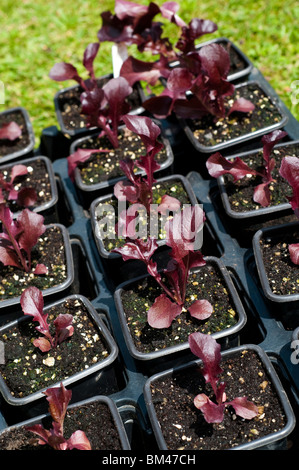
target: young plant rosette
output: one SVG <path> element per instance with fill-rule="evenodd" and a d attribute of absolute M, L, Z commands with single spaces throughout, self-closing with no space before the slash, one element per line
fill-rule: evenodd
<path fill-rule="evenodd" d="M 65 386 L 72 385 L 89 377 L 110 365 L 117 357 L 118 349 L 114 340 L 102 320 L 96 313 L 90 302 L 83 296 L 77 294 L 44 306 L 44 299 L 41 291 L 33 286 L 23 292 L 20 302 L 24 315 L 5 325 L 0 330 L 0 337 L 4 345 L 5 361 L 0 366 L 0 386 L 3 397 L 11 405 L 23 405 L 38 400 L 49 386 L 54 387 L 61 382 Z"/>
<path fill-rule="evenodd" d="M 44 217 L 26 208 L 14 218 L 12 213 L 5 203 L 0 203 L 0 220 L 2 224 L 2 231 L 0 235 L 0 254 L 1 292 L 2 296 L 0 304 L 1 308 L 17 304 L 23 291 L 27 287 L 34 285 L 42 288 L 44 295 L 52 295 L 65 290 L 72 284 L 74 276 L 73 260 L 68 232 L 62 224 L 54 224 L 44 225 Z"/>
<path fill-rule="evenodd" d="M 128 348 L 133 356 L 142 360 L 147 360 L 184 350 L 188 348 L 187 338 L 182 340 L 191 331 L 203 328 L 209 328 L 209 321 L 217 318 L 214 334 L 222 338 L 224 342 L 230 337 L 234 337 L 246 322 L 245 312 L 224 267 L 218 259 L 210 257 L 204 258 L 199 250 L 202 241 L 200 235 L 205 219 L 202 209 L 198 206 L 191 206 L 176 214 L 166 224 L 166 243 L 170 249 L 165 259 L 168 263 L 166 269 L 158 271 L 158 265 L 152 258 L 158 246 L 156 240 L 151 238 L 146 241 L 139 239 L 128 239 L 124 246 L 115 250 L 122 255 L 124 261 L 135 259 L 145 264 L 149 275 L 124 283 L 118 287 L 115 293 L 115 299 L 116 305 Z M 220 285 L 219 290 L 226 293 L 223 308 L 220 298 L 215 297 L 215 282 Z M 205 285 L 206 276 L 213 279 L 213 290 L 205 291 Z M 144 352 L 140 346 L 150 338 L 153 343 L 147 346 L 151 350 Z M 129 294 L 131 312 L 128 313 L 125 299 Z M 218 304 L 215 315 L 213 302 L 204 297 L 209 296 Z M 201 279 L 201 271 L 206 268 L 207 272 L 203 273 Z M 134 344 L 137 338 L 140 345 Z M 142 293 L 139 298 L 138 291 Z M 157 340 L 152 339 L 157 335 Z"/>
<path fill-rule="evenodd" d="M 148 379 L 144 387 L 144 394 L 147 411 L 158 446 L 160 450 L 184 451 L 205 450 L 252 450 L 256 449 L 271 450 L 286 449 L 288 435 L 293 431 L 295 424 L 295 416 L 281 383 L 267 355 L 259 346 L 247 344 L 221 352 L 220 356 L 219 349 L 210 336 L 195 333 L 189 343 L 195 355 L 200 358 L 155 374 Z"/>
<path fill-rule="evenodd" d="M 61 383 L 58 387 L 52 387 L 46 390 L 45 394 L 49 403 L 49 413 L 38 416 L 8 427 L 0 432 L 0 450 L 25 450 L 29 451 L 42 450 L 70 450 L 74 449 L 81 450 L 130 450 L 131 446 L 126 431 L 116 404 L 110 397 L 100 395 L 70 404 L 69 403 L 72 394 L 71 390 L 67 390 Z"/>

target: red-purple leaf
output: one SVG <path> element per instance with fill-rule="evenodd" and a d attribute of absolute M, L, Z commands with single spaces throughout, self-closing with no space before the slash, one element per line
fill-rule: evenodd
<path fill-rule="evenodd" d="M 258 203 L 262 206 L 265 207 L 269 206 L 271 196 L 269 186 L 269 182 L 265 183 L 262 183 L 255 187 L 254 192 L 253 200 L 257 203 Z"/>
<path fill-rule="evenodd" d="M 46 228 L 44 224 L 44 218 L 42 215 L 29 210 L 30 209 L 24 209 L 17 218 L 17 221 L 22 231 L 19 238 L 19 244 L 20 248 L 25 250 L 28 256 L 31 252 L 32 248 L 36 245 L 41 235 L 45 232 Z"/>
<path fill-rule="evenodd" d="M 33 317 L 33 321 L 39 322 L 39 326 L 35 328 L 43 334 L 48 338 L 52 338 L 49 330 L 49 326 L 47 322 L 48 314 L 43 311 L 44 306 L 44 302 L 42 292 L 38 288 L 34 286 L 30 286 L 24 290 L 21 296 L 20 301 L 21 307 L 24 315 L 29 315 Z"/>
<path fill-rule="evenodd" d="M 165 2 L 161 5 L 160 9 L 162 16 L 168 19 L 179 26 L 182 27 L 186 26 L 186 23 L 176 14 L 179 9 L 179 5 L 177 2 L 171 1 L 167 1 L 169 2 Z"/>
<path fill-rule="evenodd" d="M 34 340 L 33 342 L 34 346 L 38 348 L 43 352 L 48 352 L 51 348 L 51 344 L 46 338 L 42 337 L 39 338 Z"/>
<path fill-rule="evenodd" d="M 223 421 L 225 405 L 224 403 L 218 404 L 213 402 L 204 394 L 198 394 L 194 399 L 194 404 L 197 408 L 201 410 L 207 423 L 220 423 Z"/>
<path fill-rule="evenodd" d="M 170 72 L 169 67 L 169 63 L 165 57 L 161 56 L 159 60 L 154 62 L 148 62 L 140 60 L 130 56 L 123 63 L 120 71 L 120 75 L 126 79 L 132 87 L 136 82 L 140 81 L 144 81 L 152 86 L 156 85 L 160 77 L 168 78 Z"/>
<path fill-rule="evenodd" d="M 113 251 L 121 254 L 124 261 L 131 260 L 129 259 L 134 259 L 143 261 L 147 263 L 149 262 L 151 257 L 158 247 L 156 239 L 149 237 L 146 241 L 139 239 L 134 240 L 134 242 L 127 242 L 124 246 L 119 248 L 115 248 Z"/>
<path fill-rule="evenodd" d="M 62 343 L 65 340 L 73 335 L 74 329 L 72 325 L 73 320 L 73 316 L 69 314 L 60 314 L 54 321 L 54 325 L 56 330 L 57 340 L 58 344 Z"/>
<path fill-rule="evenodd" d="M 22 133 L 22 130 L 16 122 L 13 121 L 3 125 L 0 129 L 0 139 L 3 140 L 7 139 L 8 140 L 13 141 L 20 137 Z"/>
<path fill-rule="evenodd" d="M 238 99 L 237 99 L 230 108 L 227 114 L 228 115 L 229 115 L 234 112 L 240 112 L 247 113 L 251 112 L 255 109 L 255 105 L 253 103 L 246 99 L 242 97 Z"/>
<path fill-rule="evenodd" d="M 220 366 L 221 358 L 221 346 L 215 340 L 212 336 L 197 332 L 189 335 L 188 341 L 191 352 L 202 360 L 203 366 L 202 373 L 206 381 L 210 383 L 215 393 L 216 393 L 217 389 L 217 384 L 218 378 L 222 370 Z"/>
<path fill-rule="evenodd" d="M 150 118 L 145 116 L 129 115 L 125 115 L 122 119 L 128 129 L 138 135 L 144 144 L 147 152 L 152 151 L 157 145 L 157 140 L 161 132 L 160 127 Z M 161 148 L 161 144 L 158 145 L 159 149 Z"/>
<path fill-rule="evenodd" d="M 5 241 L 1 240 L 0 253 L 0 260 L 3 264 L 5 266 L 14 266 L 19 268 L 22 269 L 22 266 L 16 253 L 11 249 L 10 244 Z"/>
<path fill-rule="evenodd" d="M 114 186 L 114 194 L 116 198 L 120 201 L 124 201 L 126 200 L 132 203 L 137 203 L 138 201 L 139 191 L 137 187 L 133 186 L 131 182 L 127 181 L 118 181 Z"/>
<path fill-rule="evenodd" d="M 299 265 L 299 244 L 290 244 L 288 247 L 291 260 L 294 264 Z"/>
<path fill-rule="evenodd" d="M 217 178 L 222 175 L 227 174 L 233 175 L 234 181 L 239 180 L 249 174 L 255 175 L 258 173 L 249 167 L 238 157 L 234 158 L 232 161 L 228 160 L 222 156 L 219 152 L 217 152 L 210 156 L 206 162 L 206 166 L 210 175 L 213 177 Z"/>
<path fill-rule="evenodd" d="M 297 217 L 299 217 L 299 158 L 295 157 L 288 156 L 283 158 L 280 169 L 280 174 L 290 185 L 293 191 L 292 197 L 289 198 L 289 201 L 293 210 Z"/>
<path fill-rule="evenodd" d="M 75 431 L 67 441 L 67 448 L 70 450 L 74 449 L 83 450 L 91 450 L 91 446 L 89 441 L 86 436 L 86 435 L 83 431 L 79 430 Z"/>
<path fill-rule="evenodd" d="M 227 403 L 226 402 L 226 406 L 231 405 L 234 409 L 237 415 L 242 417 L 242 418 L 250 420 L 257 416 L 259 412 L 257 406 L 253 403 L 249 401 L 248 401 L 246 397 L 238 397 Z"/>
<path fill-rule="evenodd" d="M 72 64 L 63 62 L 60 62 L 55 64 L 50 71 L 49 76 L 52 79 L 56 81 L 74 80 L 81 84 L 81 79 L 76 68 Z"/>
<path fill-rule="evenodd" d="M 182 33 L 180 38 L 176 45 L 177 48 L 186 54 L 187 53 L 195 49 L 195 40 L 206 34 L 212 33 L 217 30 L 217 25 L 213 22 L 209 20 L 205 20 L 197 18 L 193 18 L 189 23 L 189 24 L 182 28 Z"/>
<path fill-rule="evenodd" d="M 84 52 L 83 60 L 83 64 L 86 69 L 89 73 L 92 78 L 95 78 L 93 64 L 94 60 L 97 55 L 100 45 L 98 42 L 96 43 L 89 43 Z"/>
<path fill-rule="evenodd" d="M 84 162 L 89 159 L 92 154 L 97 152 L 96 150 L 92 149 L 82 149 L 78 148 L 74 153 L 67 157 L 68 167 L 68 174 L 72 181 L 74 181 L 74 173 L 75 169 L 79 163 Z"/>
<path fill-rule="evenodd" d="M 48 268 L 43 264 L 37 264 L 35 268 L 34 273 L 35 274 L 39 275 L 48 274 Z"/>
<path fill-rule="evenodd" d="M 158 212 L 162 213 L 160 214 L 167 215 L 169 211 L 170 212 L 176 212 L 180 209 L 181 205 L 180 201 L 178 199 L 168 195 L 169 194 L 164 194 L 158 207 Z"/>
<path fill-rule="evenodd" d="M 162 294 L 156 298 L 153 304 L 148 311 L 147 318 L 149 325 L 155 328 L 168 328 L 171 324 L 175 317 L 179 315 L 182 311 L 182 307 L 175 303 L 170 300 L 165 294 Z"/>
<path fill-rule="evenodd" d="M 17 164 L 12 167 L 11 174 L 10 182 L 13 183 L 15 178 L 18 176 L 26 175 L 28 172 L 27 166 L 26 166 L 22 164 Z"/>
<path fill-rule="evenodd" d="M 213 307 L 208 300 L 196 300 L 192 305 L 188 307 L 188 310 L 191 316 L 199 320 L 204 320 L 210 317 L 213 312 Z"/>
<path fill-rule="evenodd" d="M 36 203 L 37 199 L 37 194 L 34 188 L 27 188 L 25 187 L 18 191 L 16 195 L 17 197 L 17 204 L 23 207 L 28 207 L 32 206 Z"/>

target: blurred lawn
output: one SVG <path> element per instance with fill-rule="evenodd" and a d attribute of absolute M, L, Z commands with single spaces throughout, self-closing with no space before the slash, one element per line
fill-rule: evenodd
<path fill-rule="evenodd" d="M 19 2 L 12 0 L 2 0 L 0 15 L 0 80 L 5 84 L 5 104 L 0 104 L 0 111 L 16 106 L 24 106 L 29 112 L 38 144 L 42 129 L 57 124 L 54 110 L 53 97 L 57 90 L 73 84 L 72 82 L 58 84 L 48 78 L 49 71 L 55 62 L 64 61 L 72 62 L 84 74 L 84 70 L 81 64 L 83 51 L 88 43 L 97 40 L 97 32 L 101 25 L 100 13 L 106 10 L 114 11 L 114 0 L 92 0 L 86 1 L 54 0 L 47 2 L 40 0 L 23 0 Z M 196 17 L 213 20 L 218 26 L 218 31 L 212 35 L 205 35 L 204 40 L 224 36 L 232 40 L 253 62 L 255 66 L 259 68 L 294 115 L 299 120 L 299 105 L 292 104 L 292 85 L 297 79 L 299 91 L 299 29 L 299 3 L 289 0 L 283 2 L 276 0 L 272 1 L 250 0 L 241 3 L 236 0 L 207 0 L 203 3 L 196 0 L 180 0 L 180 16 L 187 22 Z M 96 69 L 99 76 L 111 71 L 110 43 L 103 43 L 96 61 Z M 170 36 L 174 34 L 175 29 L 170 26 L 167 30 Z M 148 4 L 148 1 L 141 0 L 137 3 Z M 159 6 L 164 2 L 157 0 Z"/>

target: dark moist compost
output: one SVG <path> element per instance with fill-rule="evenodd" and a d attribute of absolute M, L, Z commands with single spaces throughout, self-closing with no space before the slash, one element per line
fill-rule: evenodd
<path fill-rule="evenodd" d="M 211 400 L 215 400 L 210 384 L 206 384 L 198 366 L 182 371 L 176 372 L 165 378 L 160 378 L 151 385 L 152 398 L 158 421 L 161 426 L 163 436 L 169 450 L 223 450 L 235 447 L 279 431 L 286 425 L 286 419 L 280 401 L 268 375 L 256 353 L 250 350 L 245 350 L 222 360 L 221 365 L 222 371 L 221 378 L 226 384 L 225 392 L 229 401 L 237 397 L 245 396 L 257 406 L 259 411 L 258 416 L 251 420 L 244 419 L 236 415 L 232 407 L 226 407 L 223 422 L 219 423 L 207 423 L 204 419 L 202 412 L 195 407 L 193 402 L 196 395 L 203 393 L 207 394 Z"/>
<path fill-rule="evenodd" d="M 81 113 L 81 104 L 80 97 L 83 91 L 83 90 L 79 85 L 68 89 L 64 90 L 59 93 L 58 98 L 58 108 L 61 114 L 61 115 L 65 129 L 70 130 L 82 130 L 86 128 L 87 119 L 85 115 Z M 133 92 L 127 99 L 130 105 L 132 110 L 136 109 L 141 105 L 141 101 L 139 93 L 137 88 L 133 86 Z M 112 77 L 103 77 L 100 79 L 98 79 L 98 85 L 101 89 Z"/>
<path fill-rule="evenodd" d="M 230 107 L 236 99 L 244 98 L 250 101 L 255 105 L 255 109 L 249 113 L 234 112 L 230 115 L 220 119 L 215 120 L 215 116 L 209 115 L 205 116 L 199 120 L 195 119 L 186 121 L 195 137 L 202 146 L 213 146 L 239 137 L 243 135 L 250 134 L 272 125 L 275 125 L 281 121 L 282 117 L 274 104 L 268 96 L 255 84 L 245 84 L 247 85 L 236 89 L 234 95 L 227 99 L 228 106 Z"/>
<path fill-rule="evenodd" d="M 102 239 L 103 245 L 106 251 L 112 251 L 113 249 L 124 245 L 125 239 L 116 235 L 115 226 L 118 221 L 118 200 L 114 198 L 101 203 L 100 202 L 95 210 L 95 215 L 100 214 L 97 220 L 101 233 L 105 235 Z M 188 194 L 183 184 L 180 180 L 171 179 L 169 180 L 158 182 L 153 185 L 153 204 L 160 204 L 163 196 L 166 194 L 179 200 L 183 209 L 183 205 L 191 204 Z M 147 235 L 154 234 L 157 240 L 162 240 L 165 236 L 165 232 L 162 228 L 161 225 L 164 219 L 163 217 L 156 218 L 147 216 L 147 219 L 143 221 L 146 226 L 146 231 Z M 100 210 L 101 204 L 108 205 L 112 208 L 111 212 L 105 210 Z M 138 224 L 136 224 L 136 233 L 143 233 Z M 143 215 L 138 217 L 138 222 L 142 225 Z M 111 223 L 107 224 L 105 220 L 111 219 Z"/>
<path fill-rule="evenodd" d="M 281 233 L 281 238 L 276 236 L 272 238 L 268 236 L 264 238 L 262 237 L 260 241 L 264 266 L 271 290 L 275 295 L 290 295 L 299 293 L 299 266 L 295 264 L 291 261 L 288 246 L 294 243 L 299 243 L 299 230 L 292 230 L 287 233 L 285 231 Z"/>
<path fill-rule="evenodd" d="M 0 265 L 0 306 L 1 301 L 21 295 L 22 291 L 29 286 L 33 285 L 41 290 L 60 285 L 67 279 L 68 271 L 66 264 L 65 248 L 63 236 L 60 227 L 54 225 L 47 228 L 44 234 L 40 237 L 38 242 L 32 251 L 32 270 L 28 273 L 16 267 Z M 35 266 L 40 263 L 44 264 L 48 269 L 47 275 L 36 275 L 33 273 Z"/>
<path fill-rule="evenodd" d="M 91 445 L 91 450 L 121 450 L 122 448 L 117 429 L 107 403 L 93 402 L 76 407 L 67 411 L 64 423 L 64 437 L 68 439 L 72 433 L 78 430 L 84 431 Z M 0 450 L 52 450 L 51 446 L 38 444 L 37 436 L 23 427 L 1 434 L 0 437 Z M 43 423 L 45 428 L 50 429 L 52 426 L 51 418 L 46 418 Z"/>
<path fill-rule="evenodd" d="M 5 124 L 7 124 L 12 121 L 16 122 L 20 126 L 22 133 L 20 137 L 12 141 L 8 139 L 0 139 L 0 162 L 2 157 L 3 157 L 13 153 L 18 152 L 26 148 L 30 143 L 30 138 L 28 130 L 24 116 L 22 112 L 18 110 L 3 114 L 0 114 L 0 128 Z"/>
<path fill-rule="evenodd" d="M 231 208 L 234 212 L 255 211 L 263 207 L 259 204 L 255 203 L 253 199 L 254 191 L 257 185 L 261 184 L 263 180 L 261 176 L 248 175 L 241 179 L 233 183 L 233 178 L 229 175 L 224 176 L 225 187 Z M 293 145 L 274 149 L 270 158 L 275 158 L 275 166 L 272 175 L 273 180 L 269 186 L 271 199 L 269 207 L 281 204 L 289 203 L 288 197 L 292 197 L 292 189 L 286 180 L 280 176 L 279 171 L 282 159 L 286 156 L 299 156 L 299 146 Z M 263 152 L 262 151 L 247 157 L 242 157 L 242 161 L 246 163 L 251 168 L 257 171 L 262 172 L 264 168 Z"/>
<path fill-rule="evenodd" d="M 27 167 L 28 173 L 24 175 L 17 176 L 14 180 L 14 188 L 18 190 L 18 191 L 24 188 L 33 188 L 36 193 L 37 199 L 35 203 L 30 209 L 43 205 L 51 201 L 52 197 L 51 183 L 45 162 L 40 159 L 36 159 L 25 165 Z M 3 195 L 9 208 L 13 212 L 17 212 L 23 209 L 24 207 L 19 206 L 16 200 L 7 200 L 8 195 L 4 188 L 2 190 Z M 5 167 L 5 166 L 0 169 L 1 174 L 3 174 L 5 180 L 10 181 L 12 167 Z"/>
<path fill-rule="evenodd" d="M 147 312 L 154 302 L 155 298 L 163 292 L 152 277 L 147 277 L 139 282 L 132 283 L 122 290 L 121 297 L 126 321 L 136 349 L 142 353 L 148 353 L 187 342 L 190 334 L 196 331 L 208 334 L 218 332 L 233 326 L 238 322 L 238 315 L 222 276 L 216 264 L 207 261 L 206 265 L 198 269 L 189 276 L 187 287 L 187 292 L 185 306 L 187 309 L 195 300 L 206 299 L 211 303 L 214 309 L 213 313 L 207 320 L 203 321 L 198 320 L 190 316 L 188 312 L 183 312 L 178 316 L 174 320 L 169 328 L 160 329 L 152 328 L 147 322 Z"/>
<path fill-rule="evenodd" d="M 144 145 L 139 136 L 130 131 L 126 127 L 119 131 L 118 138 L 119 147 L 114 149 L 107 136 L 97 137 L 99 136 L 92 136 L 82 142 L 78 148 L 87 149 L 103 149 L 103 152 L 96 152 L 90 156 L 88 160 L 83 163 L 79 163 L 78 167 L 80 171 L 80 176 L 83 184 L 88 185 L 92 185 L 116 178 L 123 177 L 124 173 L 119 166 L 119 161 L 129 158 L 135 161 L 147 153 Z M 163 164 L 167 159 L 167 154 L 164 148 L 154 157 L 158 164 Z M 136 166 L 136 171 L 140 171 Z"/>
<path fill-rule="evenodd" d="M 5 364 L 0 365 L 1 374 L 13 396 L 21 398 L 69 377 L 78 372 L 85 370 L 109 356 L 108 347 L 100 331 L 90 316 L 86 307 L 81 299 L 74 299 L 70 298 L 48 310 L 48 322 L 51 326 L 50 332 L 54 335 L 53 322 L 59 314 L 69 314 L 73 316 L 73 323 L 74 331 L 73 335 L 54 348 L 47 352 L 42 352 L 36 347 L 31 342 L 42 335 L 35 329 L 38 323 L 31 320 L 21 322 L 18 326 L 3 332 L 0 337 L 4 344 L 5 350 Z"/>

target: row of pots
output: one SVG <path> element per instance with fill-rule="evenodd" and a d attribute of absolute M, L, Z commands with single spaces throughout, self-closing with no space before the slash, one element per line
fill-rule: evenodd
<path fill-rule="evenodd" d="M 263 78 L 249 63 L 245 73 L 248 82 L 268 92 L 281 117 L 275 124 L 257 131 L 224 145 L 192 147 L 193 135 L 185 129 L 186 123 L 170 119 L 161 123 L 166 144 L 169 164 L 164 169 L 172 174 L 164 177 L 160 180 L 178 179 L 182 182 L 191 204 L 202 203 L 207 219 L 203 250 L 209 269 L 209 275 L 217 273 L 216 281 L 227 294 L 225 309 L 233 311 L 233 324 L 211 332 L 222 346 L 224 363 L 229 355 L 243 354 L 244 350 L 253 352 L 257 355 L 259 366 L 263 364 L 263 383 L 271 381 L 276 399 L 281 402 L 283 417 L 281 427 L 260 438 L 260 429 L 253 431 L 246 443 L 232 443 L 237 448 L 274 447 L 278 445 L 286 446 L 286 438 L 295 430 L 295 417 L 289 401 L 296 404 L 298 385 L 291 360 L 291 343 L 297 320 L 296 305 L 291 314 L 283 315 L 292 322 L 285 325 L 268 302 L 274 300 L 267 290 L 260 253 L 260 240 L 266 229 L 262 229 L 254 235 L 252 248 L 252 236 L 247 237 L 237 221 L 238 238 L 232 223 L 233 214 L 224 212 L 226 197 L 222 178 L 217 183 L 207 177 L 204 171 L 206 158 L 210 153 L 220 149 L 232 157 L 250 138 L 251 153 L 257 154 L 261 135 L 274 129 L 283 127 L 292 142 L 280 144 L 281 146 L 293 144 L 299 132 L 295 121 Z M 148 447 L 149 440 L 155 436 L 155 446 L 160 449 L 171 449 L 174 444 L 166 442 L 167 429 L 163 435 L 162 417 L 157 424 L 157 411 L 154 406 L 164 398 L 152 399 L 155 387 L 170 377 L 185 392 L 188 411 L 190 407 L 190 394 L 179 374 L 199 364 L 190 353 L 186 337 L 178 347 L 172 346 L 148 353 L 138 351 L 129 331 L 123 312 L 122 295 L 127 290 L 131 297 L 141 279 L 143 283 L 147 278 L 140 266 L 124 264 L 119 257 L 103 248 L 103 241 L 97 236 L 97 204 L 114 199 L 111 190 L 115 180 L 108 184 L 85 187 L 81 183 L 78 168 L 74 185 L 69 181 L 66 158 L 59 158 L 59 147 L 55 144 L 62 136 L 60 131 L 51 129 L 44 132 L 41 147 L 50 158 L 40 157 L 49 163 L 48 174 L 53 168 L 54 182 L 59 197 L 55 196 L 56 211 L 54 216 L 66 223 L 66 227 L 59 225 L 65 237 L 66 245 L 72 247 L 67 267 L 72 267 L 73 273 L 66 284 L 59 289 L 58 298 L 46 308 L 55 308 L 66 292 L 74 290 L 76 299 L 82 301 L 81 280 L 76 279 L 82 268 L 81 264 L 74 269 L 73 253 L 78 250 L 84 253 L 88 282 L 86 305 L 110 349 L 109 358 L 64 381 L 73 391 L 73 398 L 100 390 L 102 376 L 107 368 L 113 369 L 112 376 L 108 374 L 106 395 L 110 395 L 114 404 L 118 404 L 123 423 L 132 440 L 125 438 L 124 449 L 138 447 L 140 441 L 134 442 L 131 422 L 143 431 L 145 451 Z M 11 417 L 11 411 L 16 405 L 25 418 L 35 416 L 46 407 L 40 391 L 24 399 L 11 396 L 4 385 L 3 419 L 12 424 L 17 423 L 16 416 Z M 8 321 L 21 313 L 15 309 L 19 302 L 18 298 L 4 302 L 2 325 L 5 330 L 13 327 Z M 188 437 L 184 429 L 177 433 L 181 448 L 186 450 L 194 438 Z M 90 135 L 78 139 L 71 139 L 70 154 Z M 278 207 L 279 215 L 288 216 L 291 212 L 288 203 Z M 284 392 L 285 377 L 295 388 L 295 394 Z M 280 297 L 278 311 L 282 304 L 288 313 L 290 309 L 285 298 Z M 269 218 L 277 224 L 275 210 L 271 208 Z M 110 377 L 117 383 L 116 390 L 109 388 Z M 198 413 L 193 410 L 192 422 L 198 421 Z M 52 299 L 52 291 L 45 290 L 46 299 Z M 81 383 L 77 389 L 73 381 L 76 377 Z M 115 379 L 116 370 L 120 370 L 121 379 Z M 176 428 L 184 427 L 182 422 L 178 421 Z M 162 245 L 161 258 L 163 263 L 164 253 Z M 232 75 L 232 79 L 245 77 Z M 272 228 L 267 228 L 267 238 Z M 252 395 L 250 387 L 245 390 Z M 166 413 L 171 414 L 171 409 L 167 408 Z M 90 391 L 85 382 L 90 382 Z M 134 407 L 134 418 L 130 413 Z M 256 278 L 256 268 L 260 274 Z M 260 218 L 265 217 L 262 210 Z M 251 226 L 251 217 L 247 225 Z M 284 349 L 284 356 L 279 352 Z"/>

